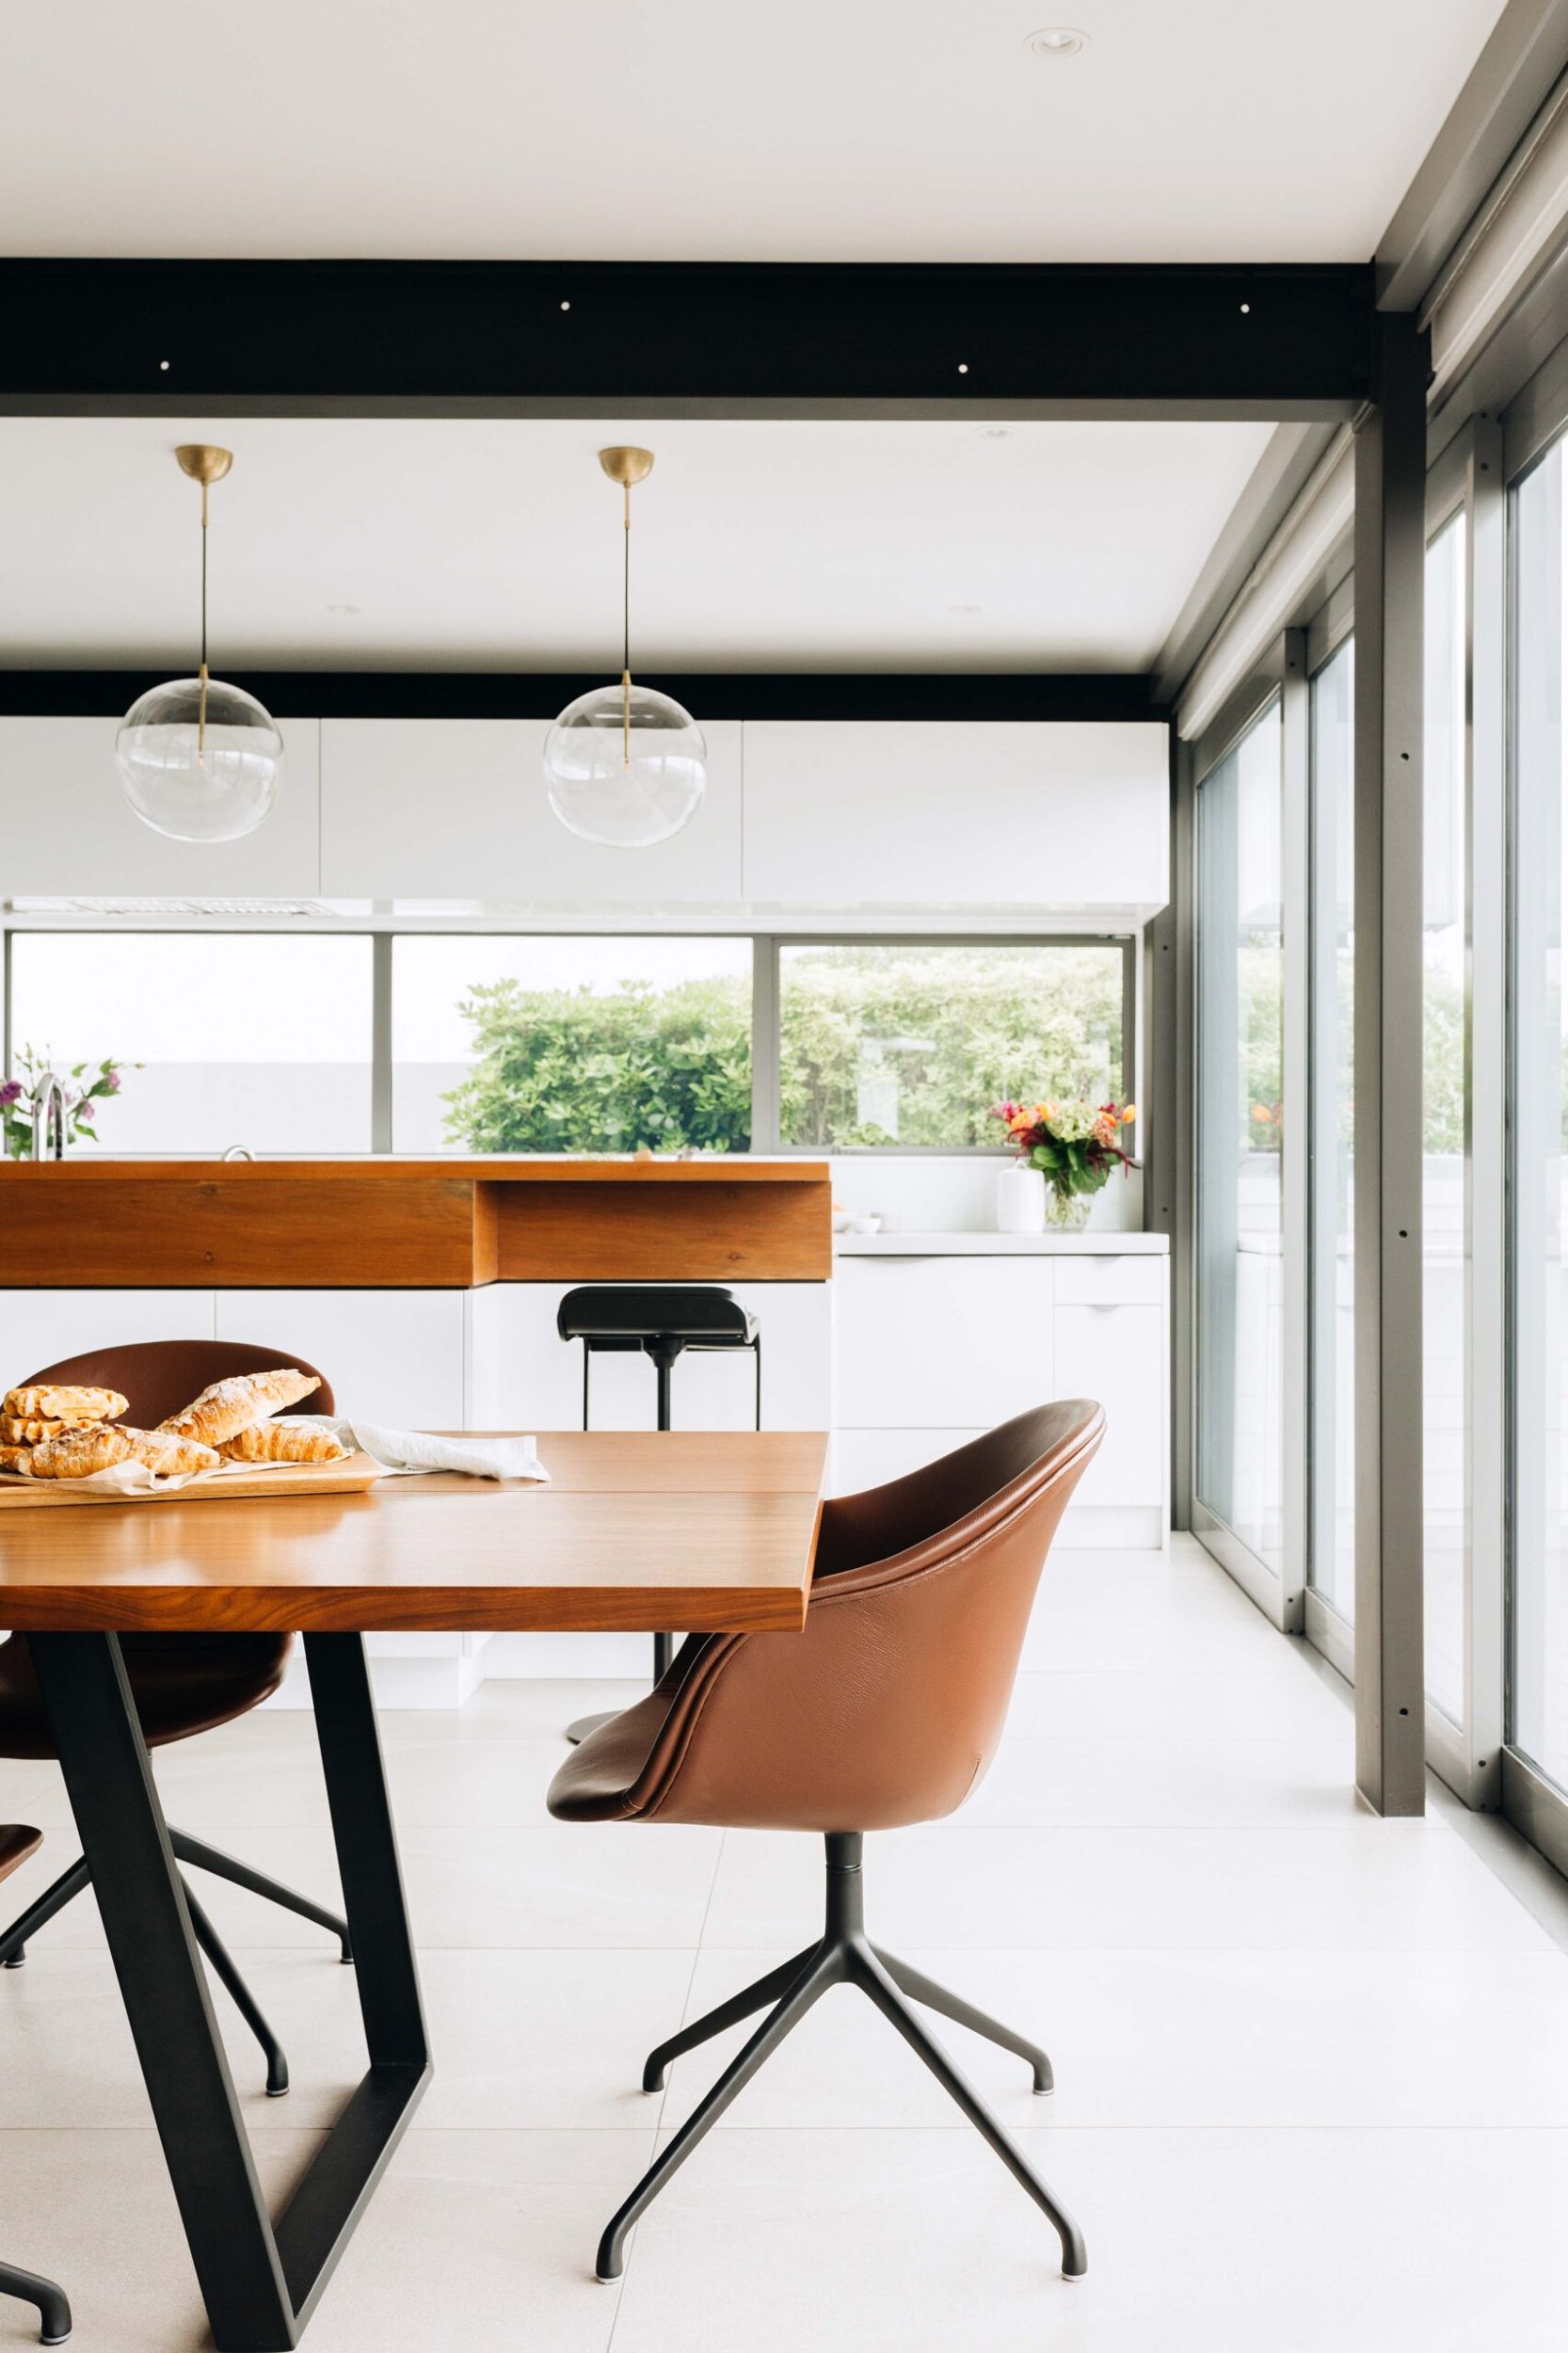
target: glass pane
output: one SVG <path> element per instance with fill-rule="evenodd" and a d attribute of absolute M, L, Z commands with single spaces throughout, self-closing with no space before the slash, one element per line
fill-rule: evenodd
<path fill-rule="evenodd" d="M 1568 1293 L 1564 1289 L 1565 1069 L 1568 1065 L 1563 984 L 1565 786 L 1561 713 L 1563 673 L 1563 472 L 1560 444 L 1521 483 L 1514 502 L 1514 801 L 1512 1091 L 1512 1418 L 1511 1739 L 1554 1781 L 1568 1787 L 1568 1493 L 1565 1489 L 1565 1407 L 1568 1403 Z"/>
<path fill-rule="evenodd" d="M 1344 1618 L 1353 1619 L 1355 1501 L 1353 1192 L 1352 1188 L 1354 952 L 1353 913 L 1353 642 L 1347 642 L 1317 674 L 1311 683 L 1314 971 L 1311 1051 L 1313 1091 L 1312 1263 L 1313 1517 L 1310 1574 L 1314 1587 Z"/>
<path fill-rule="evenodd" d="M 781 1138 L 788 1144 L 831 1148 L 995 1146 L 1000 1133 L 990 1107 L 1009 1098 L 1083 1097 L 1097 1103 L 1122 1096 L 1124 956 L 1119 945 L 906 945 L 891 944 L 789 946 L 779 953 Z"/>
<path fill-rule="evenodd" d="M 508 936 L 399 936 L 392 947 L 393 1148 L 417 1153 L 629 1151 L 645 1144 L 656 1149 L 746 1150 L 751 1128 L 751 943 L 735 937 Z"/>
<path fill-rule="evenodd" d="M 1468 1539 L 1467 1202 L 1465 1140 L 1467 1084 L 1466 991 L 1467 881 L 1465 521 L 1460 514 L 1431 542 L 1426 568 L 1424 775 L 1423 1158 L 1423 1416 L 1426 1687 L 1429 1698 L 1457 1722 L 1464 1712 L 1464 1596 Z"/>
<path fill-rule="evenodd" d="M 1281 1562 L 1283 1422 L 1282 1141 L 1282 1030 L 1281 713 L 1275 701 L 1202 786 L 1198 798 L 1198 944 L 1199 1179 L 1197 1193 L 1198 1495 L 1202 1502 L 1264 1562 L 1278 1571 Z"/>
<path fill-rule="evenodd" d="M 111 1058 L 126 1067 L 119 1093 L 98 1108 L 98 1147 L 108 1153 L 215 1154 L 234 1144 L 271 1153 L 359 1153 L 371 1143 L 372 944 L 368 936 L 80 934 L 16 935 L 12 946 L 11 1038 L 13 1053 L 29 1047 L 61 1069 Z"/>

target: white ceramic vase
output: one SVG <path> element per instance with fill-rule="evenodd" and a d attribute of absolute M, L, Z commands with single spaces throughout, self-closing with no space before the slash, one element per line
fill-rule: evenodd
<path fill-rule="evenodd" d="M 999 1233 L 1017 1235 L 1040 1235 L 1046 1230 L 1047 1185 L 1040 1173 L 1022 1162 L 1010 1162 L 998 1171 L 996 1196 L 996 1228 Z"/>

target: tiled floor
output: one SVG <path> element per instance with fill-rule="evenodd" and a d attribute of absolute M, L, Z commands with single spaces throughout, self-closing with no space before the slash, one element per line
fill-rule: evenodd
<path fill-rule="evenodd" d="M 461 1715 L 384 1719 L 437 2057 L 437 2080 L 305 2340 L 321 2353 L 1528 2353 L 1562 2345 L 1561 2216 L 1568 2195 L 1568 1907 L 1560 1883 L 1504 1832 L 1438 1801 L 1423 1823 L 1378 1823 L 1351 1796 L 1351 1722 L 1343 1690 L 1308 1652 L 1281 1641 L 1197 1547 L 1178 1542 L 1169 1557 L 1064 1554 L 1050 1564 L 1004 1747 L 988 1779 L 952 1823 L 868 1841 L 868 1902 L 878 1939 L 1048 2043 L 1060 2089 L 1044 2104 L 1005 2054 L 943 2028 L 963 2064 L 1082 2222 L 1090 2276 L 1064 2283 L 1049 2229 L 869 2005 L 845 1993 L 824 2000 L 642 2223 L 619 2287 L 590 2276 L 600 2226 L 739 2038 L 679 2064 L 661 2101 L 636 2089 L 646 2048 L 808 1938 L 819 1910 L 819 1853 L 808 1840 L 686 1830 L 564 1830 L 541 1807 L 568 1718 L 618 1692 L 554 1682 L 488 1686 Z M 195 2353 L 206 2334 L 92 1907 L 84 1901 L 36 1941 L 26 1970 L 0 1977 L 0 2247 L 69 2284 L 83 2353 Z M 234 2065 L 268 2187 L 284 2190 L 359 2070 L 353 1979 L 313 1930 L 215 1883 L 210 1899 L 291 2053 L 294 2092 L 266 2103 L 257 2056 L 228 2009 Z M 159 1761 L 169 1817 L 323 1894 L 335 1880 L 308 1717 L 270 1711 Z M 0 1816 L 43 1822 L 50 1847 L 5 1890 L 19 1905 L 74 1851 L 54 1769 L 0 1764 Z M 0 2348 L 29 2341 L 23 2308 L 0 2304 Z"/>

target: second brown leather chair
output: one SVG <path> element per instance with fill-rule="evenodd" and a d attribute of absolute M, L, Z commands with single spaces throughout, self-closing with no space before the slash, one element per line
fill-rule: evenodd
<path fill-rule="evenodd" d="M 268 1633 L 227 1635 L 126 1633 L 120 1639 L 125 1666 L 148 1747 L 165 1746 L 233 1721 L 269 1697 L 282 1682 L 294 1637 Z M 310 1374 L 317 1369 L 291 1352 L 234 1341 L 182 1340 L 130 1344 L 94 1351 L 56 1363 L 31 1376 L 27 1385 L 75 1385 L 112 1388 L 127 1398 L 126 1424 L 152 1429 L 218 1379 L 290 1364 Z M 56 1753 L 24 1636 L 0 1641 L 0 1758 L 53 1758 Z M 339 1940 L 342 1961 L 352 1961 L 347 1925 L 337 1915 L 223 1852 L 170 1826 L 169 1840 L 177 1860 L 230 1881 L 320 1926 Z M 284 2053 L 188 1884 L 185 1895 L 196 1938 L 248 2023 L 267 2059 L 267 2093 L 279 2097 L 289 2089 Z M 80 1859 L 0 1935 L 0 1965 L 21 1967 L 27 1940 L 88 1884 L 88 1865 Z M 305 1414 L 333 1412 L 333 1391 L 320 1374 L 321 1387 L 294 1410 Z"/>
<path fill-rule="evenodd" d="M 0 2261 L 0 2295 L 33 2304 L 40 2313 L 41 2343 L 48 2345 L 65 2345 L 72 2333 L 72 2316 L 66 2294 L 55 2281 Z M 39 1832 L 28 1827 L 0 1824 L 0 1881 L 5 1879 L 31 1856 L 42 1843 Z"/>
<path fill-rule="evenodd" d="M 1039 2093 L 1053 2089 L 1046 2054 L 870 1942 L 863 1923 L 862 1833 L 949 1816 L 978 1783 L 1000 1738 L 1040 1572 L 1069 1497 L 1104 1434 L 1100 1407 L 1077 1400 L 1030 1412 L 907 1478 L 824 1504 L 803 1635 L 711 1635 L 690 1639 L 654 1691 L 589 1736 L 554 1775 L 549 1810 L 566 1821 L 675 1822 L 818 1832 L 826 1841 L 826 1915 L 823 1936 L 649 2055 L 643 2089 L 659 2090 L 670 2061 L 762 2009 L 770 2012 L 606 2227 L 596 2262 L 601 2279 L 620 2275 L 626 2233 L 776 2047 L 830 1986 L 856 1985 L 904 2036 L 1057 2229 L 1068 2278 L 1087 2269 L 1081 2233 L 929 2033 L 913 2005 L 936 2010 L 1026 2059 Z"/>

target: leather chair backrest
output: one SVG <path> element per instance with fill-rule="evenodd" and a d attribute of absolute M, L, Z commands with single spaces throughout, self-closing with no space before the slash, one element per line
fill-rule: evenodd
<path fill-rule="evenodd" d="M 109 1387 L 129 1400 L 123 1419 L 130 1427 L 149 1429 L 180 1411 L 213 1382 L 233 1375 L 292 1366 L 308 1374 L 318 1371 L 296 1352 L 232 1340 L 181 1339 L 122 1344 L 88 1351 L 44 1368 L 12 1385 L 53 1384 Z M 332 1414 L 335 1410 L 332 1389 L 323 1375 L 320 1388 L 289 1411 L 300 1414 Z"/>
<path fill-rule="evenodd" d="M 870 1831 L 942 1817 L 961 1803 L 986 1769 L 1001 1731 L 1041 1569 L 1069 1497 L 1104 1435 L 1104 1414 L 1096 1402 L 1068 1400 L 1025 1414 L 933 1465 L 879 1489 L 825 1502 L 804 1634 L 717 1636 L 688 1642 L 669 1672 L 676 1691 L 628 1808 L 646 1818 L 822 1831 Z"/>

